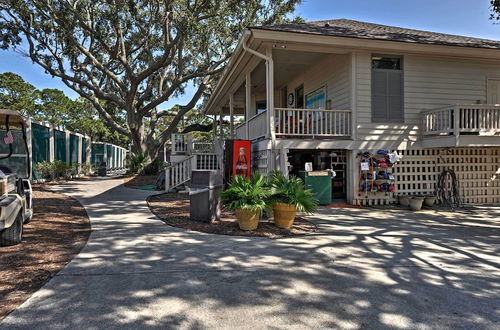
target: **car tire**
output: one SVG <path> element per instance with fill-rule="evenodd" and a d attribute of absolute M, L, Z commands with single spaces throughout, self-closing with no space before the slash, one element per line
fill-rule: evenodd
<path fill-rule="evenodd" d="M 23 218 L 21 212 L 17 216 L 14 224 L 10 227 L 0 232 L 0 246 L 7 246 L 16 245 L 22 242 L 23 228 Z"/>

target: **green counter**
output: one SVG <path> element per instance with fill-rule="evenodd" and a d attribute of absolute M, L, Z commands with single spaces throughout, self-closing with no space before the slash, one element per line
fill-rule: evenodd
<path fill-rule="evenodd" d="M 304 182 L 306 188 L 312 190 L 318 200 L 320 205 L 327 205 L 332 203 L 332 181 L 331 176 L 329 171 L 312 171 L 310 172 L 300 171 L 299 176 Z"/>

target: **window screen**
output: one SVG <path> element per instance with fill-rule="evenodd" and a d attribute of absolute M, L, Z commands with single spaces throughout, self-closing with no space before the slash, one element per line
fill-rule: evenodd
<path fill-rule="evenodd" d="M 403 122 L 404 120 L 403 82 L 402 57 L 396 56 L 382 56 L 374 55 L 372 58 L 372 122 Z"/>

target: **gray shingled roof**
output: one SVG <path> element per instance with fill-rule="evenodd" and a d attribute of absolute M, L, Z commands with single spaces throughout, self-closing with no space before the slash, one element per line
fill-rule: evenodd
<path fill-rule="evenodd" d="M 454 35 L 425 31 L 383 25 L 344 19 L 336 19 L 332 20 L 315 21 L 303 23 L 293 23 L 251 27 L 251 29 L 256 29 L 309 34 L 378 40 L 405 42 L 427 44 L 495 49 L 500 49 L 500 41 Z"/>

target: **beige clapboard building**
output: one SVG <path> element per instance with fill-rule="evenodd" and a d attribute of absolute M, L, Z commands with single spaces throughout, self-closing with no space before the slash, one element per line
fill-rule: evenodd
<path fill-rule="evenodd" d="M 253 171 L 267 172 L 275 168 L 293 175 L 304 169 L 305 163 L 312 163 L 315 170 L 333 169 L 337 175 L 332 181 L 334 198 L 362 204 L 392 203 L 399 194 L 425 194 L 434 192 L 438 176 L 446 167 L 455 170 L 460 183 L 462 199 L 467 203 L 500 203 L 500 41 L 482 39 L 394 27 L 342 19 L 255 27 L 248 28 L 240 40 L 224 73 L 205 107 L 205 113 L 230 122 L 229 137 L 252 140 Z M 396 151 L 402 157 L 390 170 L 393 174 L 394 191 L 366 191 L 361 187 L 366 175 L 360 168 L 364 152 L 376 155 L 378 150 Z"/>

